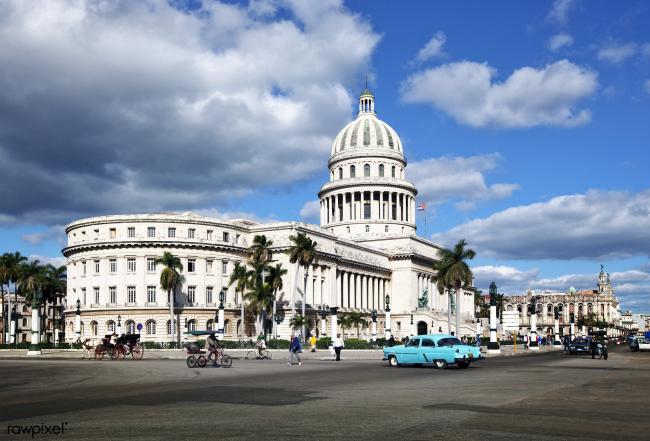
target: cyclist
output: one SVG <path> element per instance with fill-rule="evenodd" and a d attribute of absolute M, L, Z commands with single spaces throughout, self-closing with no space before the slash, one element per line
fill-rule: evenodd
<path fill-rule="evenodd" d="M 260 336 L 257 341 L 256 343 L 256 347 L 258 352 L 258 358 L 263 358 L 263 352 L 266 348 L 266 344 L 264 338 Z"/>
<path fill-rule="evenodd" d="M 211 333 L 206 339 L 205 344 L 205 349 L 209 354 L 214 354 L 213 365 L 213 366 L 217 366 L 217 351 L 219 347 L 218 341 L 215 336 L 215 333 Z"/>

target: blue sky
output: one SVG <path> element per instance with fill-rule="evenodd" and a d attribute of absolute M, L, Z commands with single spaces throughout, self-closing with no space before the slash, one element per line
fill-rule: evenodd
<path fill-rule="evenodd" d="M 479 289 L 494 279 L 505 293 L 518 293 L 526 289 L 592 288 L 601 262 L 610 273 L 624 310 L 650 311 L 650 192 L 647 175 L 650 107 L 650 5 L 642 1 L 617 2 L 574 0 L 527 2 L 332 1 L 174 2 L 151 1 L 134 4 L 130 2 L 67 4 L 6 2 L 0 9 L 0 35 L 13 41 L 0 55 L 0 154 L 1 171 L 0 237 L 4 250 L 56 259 L 64 242 L 63 226 L 76 218 L 101 214 L 167 210 L 192 211 L 223 217 L 315 221 L 312 202 L 327 176 L 326 162 L 333 137 L 352 116 L 357 95 L 367 74 L 379 117 L 393 126 L 401 136 L 409 162 L 406 176 L 420 188 L 420 201 L 428 203 L 428 237 L 447 245 L 463 237 L 479 252 L 474 264 Z M 424 235 L 424 218 L 419 214 L 418 234 Z"/>

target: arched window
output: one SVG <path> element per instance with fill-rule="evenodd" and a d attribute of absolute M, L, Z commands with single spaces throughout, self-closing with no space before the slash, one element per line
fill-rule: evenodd
<path fill-rule="evenodd" d="M 98 323 L 95 321 L 91 321 L 90 325 L 91 331 L 91 336 L 92 336 L 96 337 L 98 334 Z"/>
<path fill-rule="evenodd" d="M 385 232 L 388 233 L 389 229 L 388 225 L 386 225 L 385 228 Z"/>
<path fill-rule="evenodd" d="M 126 333 L 129 334 L 135 334 L 135 322 L 132 320 L 127 320 L 125 323 Z"/>
<path fill-rule="evenodd" d="M 513 309 L 512 305 L 507 305 L 506 310 L 508 311 L 512 311 Z"/>
<path fill-rule="evenodd" d="M 206 326 L 206 330 L 213 330 L 214 325 L 214 321 L 215 320 L 211 319 L 207 321 Z"/>
<path fill-rule="evenodd" d="M 547 314 L 549 314 L 549 315 L 553 313 L 553 306 L 552 304 L 548 304 L 547 307 Z"/>
<path fill-rule="evenodd" d="M 391 177 L 394 178 L 396 177 L 396 166 L 392 166 L 391 171 Z"/>
<path fill-rule="evenodd" d="M 166 326 L 167 335 L 172 335 L 171 325 L 171 321 L 167 319 Z"/>
<path fill-rule="evenodd" d="M 107 327 L 107 333 L 112 334 L 114 331 L 115 333 L 115 322 L 111 320 L 109 320 L 106 325 Z"/>
<path fill-rule="evenodd" d="M 80 322 L 80 335 L 83 336 L 84 334 L 84 323 L 82 322 Z"/>
<path fill-rule="evenodd" d="M 188 331 L 196 331 L 196 321 L 193 319 L 188 321 L 188 326 L 187 324 Z"/>
<path fill-rule="evenodd" d="M 366 225 L 365 228 L 365 232 L 369 232 L 370 230 L 369 229 L 369 225 Z"/>
<path fill-rule="evenodd" d="M 384 177 L 384 166 L 385 165 L 381 164 L 379 166 L 379 175 L 380 177 Z"/>
<path fill-rule="evenodd" d="M 353 165 L 351 165 L 350 168 L 350 177 L 352 178 L 356 177 L 356 167 Z"/>
<path fill-rule="evenodd" d="M 146 334 L 149 335 L 155 335 L 156 333 L 156 323 L 154 320 L 150 320 L 146 322 Z"/>
<path fill-rule="evenodd" d="M 348 226 L 345 228 L 347 229 L 347 233 L 350 233 L 350 227 Z"/>
<path fill-rule="evenodd" d="M 343 171 L 342 167 L 339 167 L 338 170 L 338 175 L 339 179 L 343 179 Z"/>
<path fill-rule="evenodd" d="M 370 166 L 369 164 L 365 164 L 364 167 L 364 175 L 365 177 L 369 177 L 370 175 Z"/>
<path fill-rule="evenodd" d="M 225 320 L 224 323 L 224 331 L 223 329 L 224 334 L 228 334 L 230 332 L 229 329 L 229 320 Z"/>

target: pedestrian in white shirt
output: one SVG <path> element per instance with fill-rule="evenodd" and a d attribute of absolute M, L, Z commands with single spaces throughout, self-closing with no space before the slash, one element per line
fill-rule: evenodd
<path fill-rule="evenodd" d="M 335 351 L 336 357 L 336 361 L 340 361 L 340 357 L 341 351 L 344 346 L 344 341 L 342 337 L 341 339 L 341 334 L 339 333 L 333 343 L 333 346 Z"/>

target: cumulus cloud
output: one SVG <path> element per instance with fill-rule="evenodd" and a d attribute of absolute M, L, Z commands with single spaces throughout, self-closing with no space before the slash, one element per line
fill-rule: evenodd
<path fill-rule="evenodd" d="M 637 45 L 634 43 L 624 43 L 620 44 L 608 43 L 597 50 L 597 58 L 602 61 L 612 64 L 618 64 L 623 62 L 637 53 Z"/>
<path fill-rule="evenodd" d="M 443 51 L 443 47 L 446 42 L 446 35 L 440 31 L 436 33 L 424 47 L 420 49 L 416 57 L 416 60 L 422 62 L 434 58 L 438 58 L 444 56 L 445 52 Z"/>
<path fill-rule="evenodd" d="M 28 256 L 28 261 L 38 261 L 42 265 L 50 264 L 56 267 L 64 266 L 67 262 L 67 258 L 60 256 L 56 257 L 52 257 L 41 255 L 33 254 Z"/>
<path fill-rule="evenodd" d="M 457 208 L 464 210 L 473 208 L 477 202 L 505 198 L 510 196 L 514 190 L 519 188 L 518 184 L 506 183 L 486 184 L 485 179 L 486 172 L 495 170 L 498 166 L 501 156 L 497 153 L 467 157 L 444 157 L 421 160 L 410 163 L 407 170 L 408 177 L 418 189 L 418 199 L 431 205 L 437 205 L 450 200 L 457 200 Z"/>
<path fill-rule="evenodd" d="M 433 240 L 449 245 L 461 238 L 466 238 L 484 257 L 520 259 L 593 259 L 638 256 L 647 256 L 650 248 L 650 189 L 635 193 L 593 190 L 585 194 L 559 196 L 548 201 L 509 208 L 485 218 L 475 219 L 459 225 L 446 232 L 434 235 Z"/>
<path fill-rule="evenodd" d="M 565 292 L 571 287 L 581 290 L 596 289 L 598 272 L 565 274 L 554 277 L 540 277 L 538 269 L 522 270 L 509 266 L 492 266 L 488 265 L 472 268 L 475 278 L 475 286 L 487 293 L 490 282 L 495 281 L 498 287 L 499 292 L 510 295 L 520 295 L 526 293 L 528 289 L 543 291 L 547 290 Z M 633 309 L 639 311 L 650 310 L 650 272 L 648 268 L 641 267 L 628 270 L 610 273 L 610 280 L 623 309 Z"/>
<path fill-rule="evenodd" d="M 21 235 L 20 239 L 32 245 L 39 245 L 44 242 L 51 240 L 55 240 L 59 245 L 64 246 L 66 241 L 65 230 L 65 226 L 61 225 L 55 225 L 50 227 L 43 231 L 39 231 L 31 233 L 26 233 Z"/>
<path fill-rule="evenodd" d="M 0 172 L 4 183 L 0 188 L 0 222 L 62 224 L 80 216 L 109 213 L 191 210 L 209 207 L 227 208 L 228 201 L 261 188 L 280 187 L 311 177 L 326 161 L 333 133 L 349 118 L 353 100 L 346 88 L 365 70 L 379 37 L 365 20 L 344 8 L 340 1 L 307 2 L 299 0 L 256 1 L 246 6 L 217 1 L 205 3 L 195 11 L 180 10 L 167 1 L 13 1 L 0 2 Z"/>
<path fill-rule="evenodd" d="M 555 0 L 549 11 L 547 15 L 547 19 L 558 24 L 563 25 L 567 23 L 569 13 L 575 5 L 576 1 L 574 0 Z"/>
<path fill-rule="evenodd" d="M 548 46 L 550 50 L 555 52 L 564 47 L 572 45 L 574 40 L 572 36 L 568 34 L 564 33 L 560 33 L 555 35 L 550 38 L 548 42 Z"/>
<path fill-rule="evenodd" d="M 304 221 L 310 223 L 316 224 L 320 224 L 320 204 L 319 200 L 312 200 L 306 202 L 303 206 L 300 211 L 300 218 Z"/>
<path fill-rule="evenodd" d="M 650 94 L 650 79 L 646 79 L 644 82 L 644 89 L 646 93 Z"/>
<path fill-rule="evenodd" d="M 570 127 L 587 123 L 590 119 L 590 111 L 586 109 L 576 110 L 577 102 L 593 94 L 597 87 L 597 75 L 564 59 L 541 68 L 523 67 L 516 70 L 503 82 L 493 81 L 497 71 L 487 64 L 468 61 L 453 62 L 419 72 L 406 79 L 401 86 L 401 96 L 404 101 L 414 103 L 427 103 L 450 115 L 460 123 L 476 127 L 490 126 L 511 128 L 547 125 Z"/>

